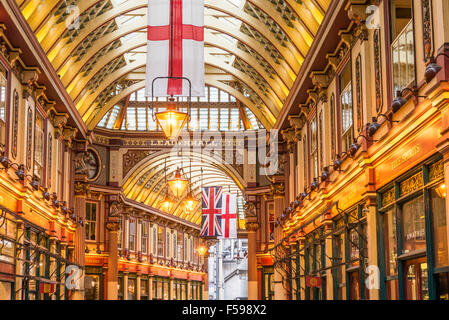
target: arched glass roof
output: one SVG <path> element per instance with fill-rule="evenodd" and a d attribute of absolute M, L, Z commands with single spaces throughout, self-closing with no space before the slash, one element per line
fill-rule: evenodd
<path fill-rule="evenodd" d="M 263 126 L 257 119 L 250 109 L 241 105 L 237 99 L 226 92 L 217 88 L 205 86 L 205 97 L 192 98 L 192 107 L 190 111 L 191 118 L 187 125 L 184 129 L 191 131 L 201 130 L 206 131 L 231 131 L 254 130 L 263 129 Z M 164 111 L 167 98 L 156 98 L 154 110 L 149 107 L 149 103 L 145 97 L 145 89 L 140 89 L 130 95 L 127 99 L 116 105 L 109 111 L 105 115 L 97 127 L 113 130 L 142 131 L 153 131 L 160 130 L 153 118 L 153 112 Z M 186 102 L 188 98 L 182 97 L 177 98 L 177 100 L 181 107 L 181 111 L 187 112 Z"/>
<path fill-rule="evenodd" d="M 223 192 L 237 195 L 238 214 L 240 219 L 244 222 L 242 187 L 243 189 L 241 178 L 238 174 L 232 167 L 214 159 L 193 153 L 184 153 L 173 155 L 169 152 L 161 152 L 150 159 L 144 160 L 141 165 L 137 165 L 125 178 L 126 182 L 123 186 L 124 194 L 127 198 L 144 204 L 163 211 L 164 209 L 161 202 L 167 193 L 176 205 L 167 212 L 192 223 L 201 224 L 201 188 L 206 187 L 219 186 L 223 187 Z M 191 179 L 191 187 L 193 195 L 199 200 L 198 205 L 190 214 L 184 211 L 181 205 L 187 195 L 188 190 L 179 198 L 175 198 L 167 188 L 166 181 L 166 175 L 168 179 L 173 175 L 177 168 L 182 168 L 185 178 Z"/>
<path fill-rule="evenodd" d="M 144 87 L 145 83 L 147 6 L 149 0 L 16 0 L 29 24 L 87 125 L 91 131 L 123 99 Z M 272 127 L 285 101 L 316 34 L 331 0 L 205 0 L 205 59 L 206 83 L 232 95 L 253 113 L 259 122 L 268 130 Z"/>

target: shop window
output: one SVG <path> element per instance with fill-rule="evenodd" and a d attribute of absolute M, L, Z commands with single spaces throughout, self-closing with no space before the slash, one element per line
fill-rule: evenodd
<path fill-rule="evenodd" d="M 148 252 L 148 223 L 146 222 L 142 222 L 141 225 L 141 250 L 143 254 L 147 254 Z"/>
<path fill-rule="evenodd" d="M 271 267 L 264 267 L 263 270 L 263 296 L 263 300 L 273 300 L 274 298 L 274 288 L 273 284 L 274 280 L 274 269 Z"/>
<path fill-rule="evenodd" d="M 117 282 L 118 290 L 118 300 L 123 300 L 124 298 L 124 281 L 123 274 L 122 274 L 118 276 L 118 284 Z"/>
<path fill-rule="evenodd" d="M 403 242 L 403 253 L 407 253 L 413 251 L 426 249 L 425 219 L 424 204 L 424 199 L 422 195 L 418 197 L 404 203 L 401 209 L 402 213 Z"/>
<path fill-rule="evenodd" d="M 442 273 L 437 275 L 437 283 L 438 299 L 441 300 L 449 300 L 449 273 Z"/>
<path fill-rule="evenodd" d="M 100 275 L 95 275 L 91 274 L 86 276 L 85 285 L 85 300 L 100 300 Z"/>
<path fill-rule="evenodd" d="M 96 235 L 97 213 L 97 203 L 90 202 L 86 202 L 86 210 L 85 214 L 86 218 L 85 234 L 85 238 L 86 240 L 95 241 L 96 239 Z"/>
<path fill-rule="evenodd" d="M 342 132 L 342 145 L 343 151 L 348 151 L 349 147 L 353 142 L 354 137 L 353 118 L 353 100 L 352 96 L 351 65 L 349 62 L 343 70 L 340 76 L 340 97 Z"/>
<path fill-rule="evenodd" d="M 149 283 L 148 279 L 140 279 L 140 300 L 148 300 L 149 298 Z"/>
<path fill-rule="evenodd" d="M 0 262 L 14 263 L 15 257 L 14 255 L 15 251 L 15 245 L 13 241 L 15 241 L 17 237 L 17 232 L 16 223 L 10 220 L 5 217 L 0 217 Z"/>
<path fill-rule="evenodd" d="M 334 273 L 336 276 L 336 280 L 334 285 L 336 286 L 335 291 L 337 300 L 343 300 L 345 297 L 345 254 L 344 237 L 344 233 L 341 233 L 334 236 L 334 248 L 335 252 L 334 267 Z M 338 226 L 338 221 L 337 224 Z"/>
<path fill-rule="evenodd" d="M 432 216 L 433 237 L 434 243 L 434 253 L 435 267 L 443 267 L 448 266 L 449 261 L 448 252 L 447 226 L 446 215 L 446 206 L 445 201 L 446 195 L 446 191 L 445 185 L 440 185 L 439 187 L 435 188 L 430 191 L 431 202 Z"/>
<path fill-rule="evenodd" d="M 394 208 L 389 208 L 383 215 L 384 240 L 385 252 L 385 264 L 387 280 L 386 279 L 387 298 L 390 300 L 394 300 L 398 299 L 398 291 L 397 268 L 397 236 L 396 229 L 397 231 L 396 218 Z"/>
<path fill-rule="evenodd" d="M 45 128 L 45 121 L 43 117 L 36 111 L 35 118 L 34 141 L 34 173 L 42 182 L 44 170 L 45 141 L 45 134 L 44 136 Z"/>
<path fill-rule="evenodd" d="M 134 218 L 130 218 L 129 221 L 129 250 L 131 251 L 135 251 L 136 249 L 136 219 Z"/>
<path fill-rule="evenodd" d="M 7 90 L 7 74 L 5 69 L 0 65 L 0 144 L 4 146 L 6 142 L 6 110 Z"/>
<path fill-rule="evenodd" d="M 130 278 L 129 276 L 128 280 L 127 293 L 127 300 L 135 300 L 137 299 L 136 292 L 136 287 L 137 289 L 136 282 L 136 278 Z"/>
<path fill-rule="evenodd" d="M 391 45 L 393 86 L 394 94 L 399 91 L 412 84 L 415 79 L 415 55 L 414 51 L 415 47 L 414 41 L 413 18 L 412 0 L 394 0 L 390 2 L 391 28 L 391 37 L 392 41 Z"/>

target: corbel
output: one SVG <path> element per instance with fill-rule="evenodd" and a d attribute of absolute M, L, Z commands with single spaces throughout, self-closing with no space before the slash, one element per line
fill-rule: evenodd
<path fill-rule="evenodd" d="M 364 1 L 360 1 L 354 2 L 356 1 L 349 1 L 345 9 L 347 10 L 349 19 L 358 25 L 365 22 L 367 17 L 367 6 Z"/>
<path fill-rule="evenodd" d="M 21 83 L 30 87 L 38 80 L 40 74 L 40 70 L 36 67 L 27 67 L 29 68 L 24 68 L 24 69 L 21 74 Z"/>
<path fill-rule="evenodd" d="M 338 68 L 338 66 L 340 61 L 338 57 L 336 55 L 332 54 L 329 54 L 325 57 L 327 58 L 329 63 L 335 72 Z"/>
<path fill-rule="evenodd" d="M 46 87 L 44 86 L 42 86 L 36 85 L 34 89 L 34 93 L 36 100 L 38 100 L 42 98 L 44 98 L 44 100 L 47 100 L 47 98 L 45 94 Z"/>
<path fill-rule="evenodd" d="M 312 80 L 313 85 L 317 87 L 319 89 L 324 89 L 328 87 L 329 83 L 329 79 L 328 74 L 324 71 L 312 71 L 310 75 L 310 77 Z"/>
<path fill-rule="evenodd" d="M 20 49 L 11 49 L 9 53 L 9 59 L 8 59 L 11 66 L 14 66 L 15 64 L 19 59 L 22 52 Z"/>
<path fill-rule="evenodd" d="M 351 33 L 346 30 L 343 30 L 339 32 L 340 38 L 341 36 L 341 41 L 346 44 L 348 48 L 351 48 L 353 41 L 354 38 L 353 37 Z"/>
<path fill-rule="evenodd" d="M 69 146 L 71 146 L 74 139 L 78 130 L 78 129 L 70 127 L 71 126 L 65 126 L 63 129 L 63 134 L 64 140 L 68 142 Z"/>

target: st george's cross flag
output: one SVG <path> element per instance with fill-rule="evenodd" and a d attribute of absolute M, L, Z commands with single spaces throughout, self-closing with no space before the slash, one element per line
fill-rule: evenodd
<path fill-rule="evenodd" d="M 206 187 L 202 189 L 202 224 L 200 236 L 207 238 L 216 238 L 222 236 L 221 220 L 222 210 L 222 187 Z"/>
<path fill-rule="evenodd" d="M 148 43 L 146 73 L 146 96 L 151 98 L 153 85 L 153 96 L 189 96 L 189 84 L 187 80 L 159 79 L 153 82 L 156 77 L 185 77 L 191 81 L 191 97 L 204 96 L 204 0 L 149 0 L 148 11 Z"/>
<path fill-rule="evenodd" d="M 237 198 L 235 194 L 223 194 L 222 201 L 223 202 L 222 206 L 222 210 L 221 219 L 223 235 L 222 236 L 223 239 L 237 239 Z"/>

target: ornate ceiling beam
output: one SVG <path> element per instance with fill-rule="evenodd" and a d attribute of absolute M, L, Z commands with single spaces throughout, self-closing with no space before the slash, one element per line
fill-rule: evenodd
<path fill-rule="evenodd" d="M 265 37 L 266 37 L 269 42 L 274 45 L 285 58 L 290 60 L 290 62 L 296 61 L 296 65 L 297 67 L 301 65 L 304 59 L 303 55 L 293 43 L 287 45 L 288 50 L 282 49 L 284 50 L 279 50 L 282 45 L 278 39 L 276 39 L 272 32 L 270 32 L 269 28 L 259 20 L 251 16 L 240 9 L 232 6 L 226 5 L 226 1 L 214 0 L 205 0 L 205 7 L 219 11 L 235 18 L 242 21 L 247 24 L 253 28 Z"/>

